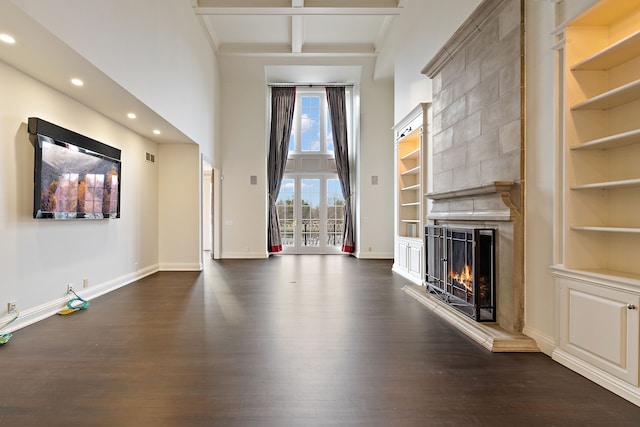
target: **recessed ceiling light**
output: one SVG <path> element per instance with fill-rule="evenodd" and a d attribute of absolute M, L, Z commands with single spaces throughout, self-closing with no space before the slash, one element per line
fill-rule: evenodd
<path fill-rule="evenodd" d="M 157 129 L 153 130 L 153 133 L 156 135 L 160 135 L 161 133 L 161 131 Z"/>
<path fill-rule="evenodd" d="M 84 82 L 80 79 L 76 78 L 72 78 L 71 81 L 72 84 L 76 86 L 83 86 L 84 84 Z"/>
<path fill-rule="evenodd" d="M 1 41 L 8 44 L 14 44 L 15 42 L 15 38 L 7 34 L 0 34 L 0 41 Z"/>
<path fill-rule="evenodd" d="M 129 113 L 128 112 L 127 117 L 131 119 L 135 119 L 137 117 L 135 113 Z"/>

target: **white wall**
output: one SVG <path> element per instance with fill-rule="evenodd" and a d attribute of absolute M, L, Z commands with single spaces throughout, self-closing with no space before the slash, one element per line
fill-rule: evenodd
<path fill-rule="evenodd" d="M 195 271 L 202 270 L 202 254 L 200 242 L 201 234 L 201 221 L 202 211 L 200 201 L 202 174 L 198 149 L 197 145 L 177 144 L 160 144 L 156 161 L 159 167 L 159 223 L 160 237 L 158 250 L 161 270 L 178 270 Z"/>
<path fill-rule="evenodd" d="M 371 59 L 359 59 L 343 61 L 288 61 L 240 57 L 222 57 L 220 61 L 222 79 L 224 83 L 221 103 L 225 108 L 221 111 L 222 133 L 222 208 L 222 258 L 266 257 L 266 229 L 267 207 L 266 170 L 268 131 L 267 103 L 269 94 L 265 79 L 265 67 L 271 65 L 312 65 L 363 66 L 360 86 L 361 106 L 361 142 L 360 151 L 361 161 L 362 184 L 358 195 L 362 209 L 358 214 L 357 250 L 361 245 L 364 253 L 360 251 L 359 256 L 387 258 L 393 255 L 393 180 L 392 81 L 372 81 L 373 65 Z M 370 186 L 371 175 L 379 175 L 379 186 Z M 250 175 L 258 176 L 258 185 L 250 185 Z M 369 218 L 366 224 L 361 221 L 364 214 Z M 382 199 L 389 204 L 379 204 Z"/>
<path fill-rule="evenodd" d="M 19 0 L 14 3 L 112 79 L 201 146 L 201 150 L 215 166 L 214 143 L 216 130 L 214 126 L 217 71 L 216 59 L 208 42 L 203 29 L 188 0 L 120 0 L 98 1 L 74 0 Z"/>
<path fill-rule="evenodd" d="M 359 153 L 359 188 L 355 191 L 359 197 L 357 240 L 357 256 L 361 258 L 393 258 L 394 234 L 394 206 L 393 202 L 394 170 L 393 102 L 393 81 L 374 82 L 365 78 L 360 88 L 361 122 L 361 130 Z M 378 176 L 378 185 L 372 185 L 372 176 Z"/>
<path fill-rule="evenodd" d="M 221 215 L 221 258 L 263 258 L 267 256 L 266 247 L 266 138 L 265 134 L 266 126 L 265 114 L 266 100 L 266 89 L 262 72 L 257 76 L 247 75 L 243 78 L 231 79 L 225 74 L 222 92 L 222 104 L 225 108 L 221 111 L 222 133 L 221 157 L 222 161 L 221 174 L 223 178 L 221 185 L 222 210 Z M 250 185 L 250 178 L 253 174 L 258 177 L 257 185 Z"/>
<path fill-rule="evenodd" d="M 526 91 L 525 180 L 525 333 L 535 338 L 540 348 L 548 354 L 553 350 L 555 306 L 555 293 L 550 268 L 553 264 L 554 238 L 553 223 L 556 157 L 555 118 L 556 111 L 555 90 L 555 54 L 551 47 L 554 43 L 552 32 L 554 28 L 554 6 L 548 2 L 525 2 L 526 60 L 525 85 Z"/>
<path fill-rule="evenodd" d="M 0 190 L 0 267 L 1 274 L 0 301 L 5 308 L 8 301 L 16 301 L 23 314 L 16 326 L 21 326 L 51 314 L 60 309 L 67 298 L 66 286 L 71 283 L 85 295 L 91 297 L 125 284 L 158 269 L 158 170 L 145 161 L 145 152 L 156 152 L 158 145 L 130 131 L 5 64 L 0 61 L 0 92 L 3 100 L 0 105 L 0 176 L 2 183 Z M 62 221 L 33 219 L 33 175 L 34 149 L 28 138 L 26 120 L 31 116 L 38 117 L 87 136 L 122 150 L 121 219 Z M 89 288 L 82 289 L 83 278 L 89 279 Z M 0 312 L 0 320 L 6 316 Z"/>
<path fill-rule="evenodd" d="M 421 73 L 422 69 L 445 43 L 478 5 L 482 0 L 407 0 L 404 10 L 400 16 L 395 18 L 394 27 L 388 39 L 388 44 L 400 41 L 397 49 L 384 49 L 380 62 L 393 60 L 394 76 L 394 124 L 399 121 L 421 102 L 431 102 L 431 80 Z M 391 55 L 393 59 L 386 57 Z"/>
<path fill-rule="evenodd" d="M 115 0 L 96 2 L 77 0 L 21 0 L 15 4 L 121 86 L 198 144 L 194 147 L 173 148 L 171 155 L 158 158 L 162 185 L 180 186 L 180 196 L 192 205 L 179 205 L 163 199 L 159 233 L 161 265 L 169 269 L 199 269 L 201 265 L 201 239 L 199 214 L 191 218 L 199 210 L 201 180 L 194 181 L 191 172 L 200 170 L 199 150 L 213 166 L 220 165 L 219 131 L 220 83 L 216 59 L 200 22 L 194 14 L 189 0 Z"/>

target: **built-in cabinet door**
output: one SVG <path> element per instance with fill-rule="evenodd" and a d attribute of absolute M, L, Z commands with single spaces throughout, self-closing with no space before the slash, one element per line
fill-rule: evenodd
<path fill-rule="evenodd" d="M 397 246 L 396 257 L 394 261 L 394 270 L 418 284 L 422 284 L 422 268 L 423 246 L 422 241 L 414 239 L 402 238 L 398 238 L 396 241 Z"/>
<path fill-rule="evenodd" d="M 556 279 L 559 286 L 560 347 L 567 352 L 635 386 L 639 385 L 638 364 L 640 332 L 640 319 L 639 314 L 640 298 L 639 294 L 570 278 L 562 277 Z"/>
<path fill-rule="evenodd" d="M 398 267 L 404 271 L 408 271 L 409 265 L 408 249 L 409 247 L 408 242 L 403 240 L 398 240 L 398 256 L 396 262 Z"/>
<path fill-rule="evenodd" d="M 408 248 L 409 262 L 408 271 L 412 276 L 416 276 L 421 278 L 421 270 L 422 248 L 421 244 L 411 243 Z"/>

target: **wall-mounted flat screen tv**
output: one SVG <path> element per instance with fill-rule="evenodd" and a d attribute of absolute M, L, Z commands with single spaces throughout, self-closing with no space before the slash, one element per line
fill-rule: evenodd
<path fill-rule="evenodd" d="M 37 118 L 29 118 L 28 123 L 29 138 L 35 149 L 34 176 L 34 205 L 33 218 L 70 219 L 99 219 L 120 217 L 121 171 L 121 150 Z"/>

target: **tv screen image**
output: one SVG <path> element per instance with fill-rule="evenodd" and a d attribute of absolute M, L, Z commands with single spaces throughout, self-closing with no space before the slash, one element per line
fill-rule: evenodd
<path fill-rule="evenodd" d="M 89 219 L 118 218 L 120 214 L 120 196 L 121 172 L 120 151 L 99 142 L 43 121 L 39 119 L 30 119 L 29 126 L 32 142 L 35 148 L 34 187 L 34 218 L 73 219 Z"/>
<path fill-rule="evenodd" d="M 120 163 L 104 157 L 99 154 L 78 147 L 68 143 L 60 143 L 48 137 L 39 135 L 38 139 L 42 151 L 40 189 L 40 215 L 50 215 L 57 219 L 82 218 L 105 218 L 117 216 L 118 211 Z"/>

